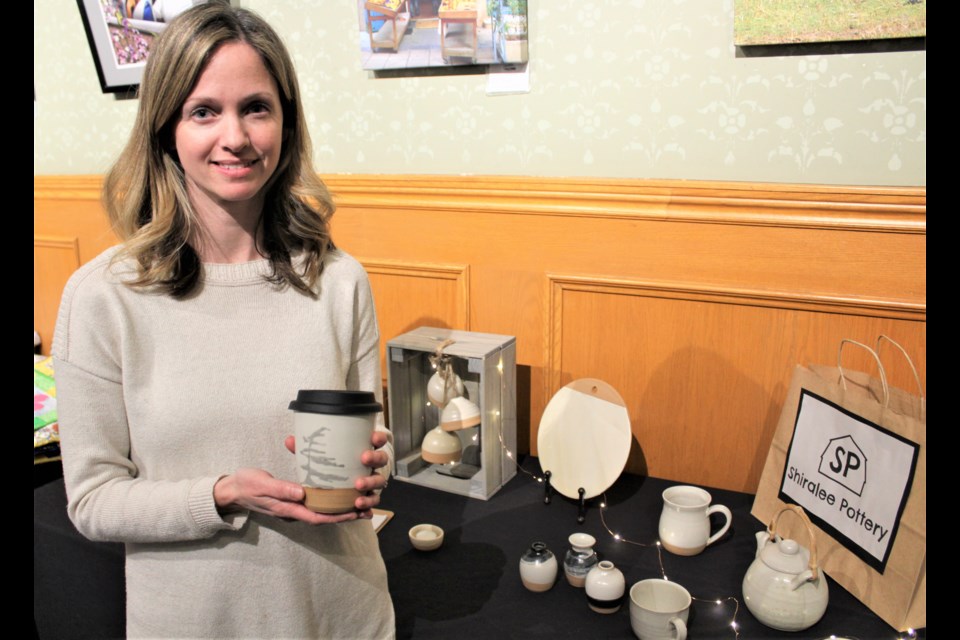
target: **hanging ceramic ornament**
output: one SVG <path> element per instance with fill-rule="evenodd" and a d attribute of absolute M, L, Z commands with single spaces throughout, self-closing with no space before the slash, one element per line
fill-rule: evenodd
<path fill-rule="evenodd" d="M 428 381 L 427 394 L 429 401 L 436 406 L 441 408 L 445 407 L 450 400 L 463 395 L 465 390 L 462 380 L 458 375 L 450 370 L 445 379 L 439 368 Z"/>
<path fill-rule="evenodd" d="M 460 439 L 457 435 L 444 431 L 439 425 L 426 434 L 421 445 L 421 456 L 424 461 L 437 464 L 448 464 L 461 460 L 462 446 Z"/>
<path fill-rule="evenodd" d="M 443 409 L 441 416 L 441 427 L 446 431 L 456 431 L 476 426 L 480 424 L 481 420 L 479 407 L 467 398 L 461 396 L 452 398 L 449 402 Z"/>
<path fill-rule="evenodd" d="M 449 339 L 439 345 L 434 353 L 429 356 L 429 360 L 436 371 L 428 382 L 427 391 L 428 398 L 433 405 L 444 408 L 451 399 L 464 395 L 465 390 L 462 380 L 453 370 L 453 357 L 443 353 L 443 349 L 455 342 Z"/>

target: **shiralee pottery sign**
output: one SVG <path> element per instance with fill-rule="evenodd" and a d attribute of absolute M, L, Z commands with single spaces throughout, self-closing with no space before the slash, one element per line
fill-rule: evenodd
<path fill-rule="evenodd" d="M 883 573 L 911 485 L 919 449 L 917 444 L 864 419 L 803 388 L 800 397 L 794 434 L 789 448 L 779 493 L 780 500 L 801 505 L 814 522 L 879 572 Z"/>

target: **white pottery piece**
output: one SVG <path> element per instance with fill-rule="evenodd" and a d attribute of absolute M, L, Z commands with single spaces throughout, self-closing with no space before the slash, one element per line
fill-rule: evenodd
<path fill-rule="evenodd" d="M 460 461 L 462 453 L 462 444 L 459 437 L 453 433 L 445 431 L 438 425 L 424 436 L 421 446 L 421 456 L 424 461 L 437 464 L 447 464 Z"/>
<path fill-rule="evenodd" d="M 558 564 L 556 558 L 543 542 L 537 541 L 520 557 L 519 570 L 522 583 L 528 590 L 536 592 L 543 592 L 549 590 L 554 585 L 558 572 Z"/>
<path fill-rule="evenodd" d="M 479 425 L 481 421 L 480 410 L 478 406 L 470 400 L 462 396 L 458 396 L 451 399 L 443 409 L 441 415 L 441 427 L 446 431 L 455 431 L 464 429 Z"/>
<path fill-rule="evenodd" d="M 408 533 L 409 540 L 414 548 L 423 551 L 431 551 L 439 548 L 442 544 L 444 536 L 443 529 L 435 525 L 426 523 L 417 525 L 411 528 Z"/>
<path fill-rule="evenodd" d="M 630 418 L 624 400 L 610 384 L 597 379 L 584 378 L 573 381 L 559 390 L 549 402 L 542 415 L 538 436 L 538 448 L 542 470 L 551 472 L 550 484 L 561 494 L 571 499 L 579 499 L 579 488 L 585 489 L 584 499 L 589 499 L 600 494 L 611 486 L 621 474 L 626 464 L 631 446 L 632 435 Z"/>
<path fill-rule="evenodd" d="M 677 583 L 655 578 L 639 581 L 632 586 L 629 592 L 630 601 L 629 610 L 631 628 L 639 640 L 685 640 L 687 636 L 687 625 L 692 597 L 686 589 Z"/>
<path fill-rule="evenodd" d="M 621 571 L 615 567 L 612 562 L 605 560 L 595 565 L 589 572 L 585 581 L 585 589 L 590 609 L 598 613 L 607 614 L 615 613 L 620 609 L 625 591 L 625 578 Z"/>
<path fill-rule="evenodd" d="M 443 378 L 438 371 L 432 376 L 428 382 L 427 391 L 428 399 L 436 406 L 442 408 L 452 399 L 463 395 L 465 391 L 462 379 L 456 374 L 451 372 L 453 378 L 447 382 Z"/>
<path fill-rule="evenodd" d="M 685 556 L 696 555 L 724 535 L 729 528 L 732 521 L 732 514 L 725 505 L 711 505 L 711 495 L 701 488 L 687 485 L 671 486 L 662 493 L 663 507 L 659 522 L 659 537 L 662 546 L 672 553 Z M 714 535 L 710 536 L 710 515 L 714 513 L 722 513 L 725 518 L 725 523 Z"/>
<path fill-rule="evenodd" d="M 372 392 L 331 390 L 303 390 L 298 391 L 296 400 L 289 402 L 289 408 L 294 412 L 293 421 L 298 481 L 305 489 L 305 507 L 315 512 L 331 514 L 343 513 L 355 510 L 355 500 L 363 495 L 354 488 L 356 480 L 369 476 L 371 470 L 361 462 L 361 453 L 372 448 L 371 436 L 375 428 L 375 416 L 383 409 Z"/>
<path fill-rule="evenodd" d="M 809 519 L 800 507 L 791 504 L 776 514 L 768 529 L 756 534 L 758 547 L 755 558 L 745 574 L 742 586 L 744 600 L 748 609 L 760 622 L 769 627 L 785 631 L 799 631 L 809 628 L 821 619 L 827 607 L 829 597 L 826 576 L 817 568 L 815 539 Z M 795 512 L 803 519 L 811 538 L 811 551 L 790 539 L 783 539 L 775 533 L 777 519 L 784 512 L 789 510 Z"/>
<path fill-rule="evenodd" d="M 587 575 L 598 562 L 597 556 L 592 547 L 596 544 L 596 539 L 591 535 L 584 533 L 575 533 L 569 536 L 568 540 L 572 547 L 567 551 L 564 558 L 564 573 L 570 585 L 577 588 L 584 587 Z"/>

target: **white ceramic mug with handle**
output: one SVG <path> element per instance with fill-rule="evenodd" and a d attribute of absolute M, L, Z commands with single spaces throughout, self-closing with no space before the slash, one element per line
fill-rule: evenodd
<path fill-rule="evenodd" d="M 688 591 L 679 584 L 662 579 L 647 579 L 635 583 L 629 591 L 630 601 L 629 608 L 631 628 L 639 640 L 685 640 L 687 636 L 687 624 L 692 598 Z"/>
<path fill-rule="evenodd" d="M 726 533 L 732 522 L 732 512 L 724 505 L 711 505 L 711 495 L 706 491 L 698 487 L 686 485 L 678 485 L 666 489 L 662 495 L 664 504 L 659 523 L 659 534 L 661 545 L 670 552 L 679 555 L 690 556 L 698 554 Z M 724 514 L 725 522 L 717 532 L 711 535 L 710 515 L 714 513 Z"/>

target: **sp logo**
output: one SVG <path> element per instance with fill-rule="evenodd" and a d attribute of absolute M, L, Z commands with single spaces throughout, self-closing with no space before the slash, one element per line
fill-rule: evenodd
<path fill-rule="evenodd" d="M 848 489 L 857 495 L 861 497 L 866 480 L 867 457 L 850 435 L 831 439 L 821 456 L 819 472 Z"/>

